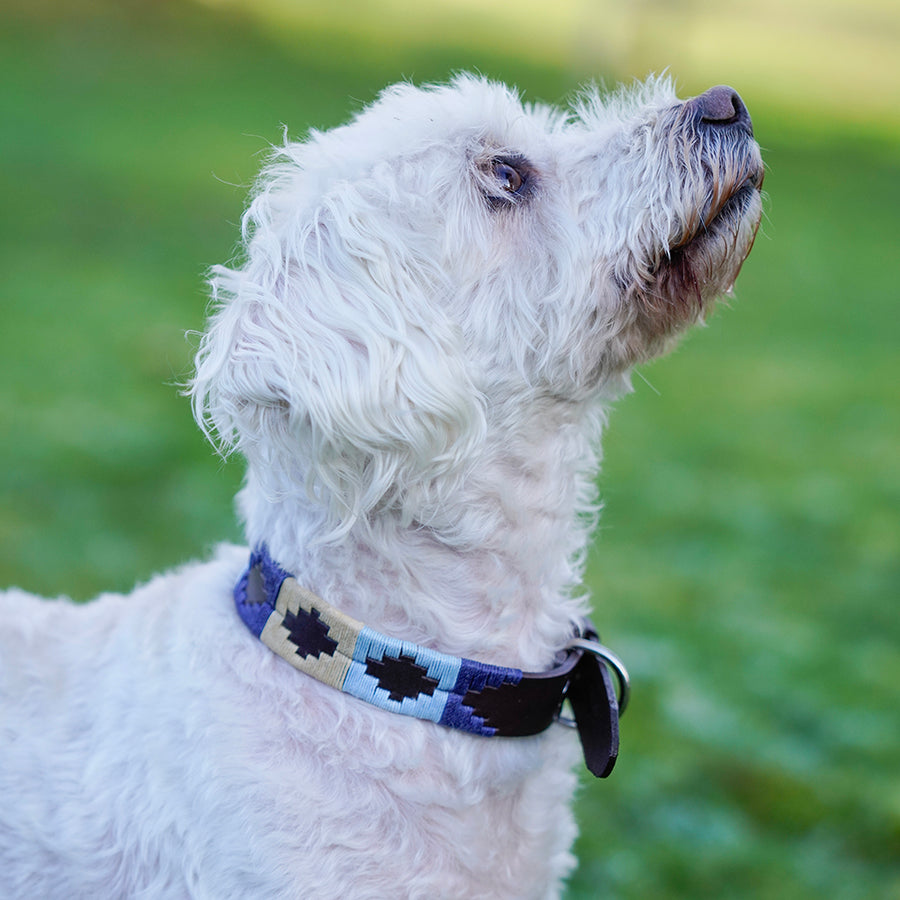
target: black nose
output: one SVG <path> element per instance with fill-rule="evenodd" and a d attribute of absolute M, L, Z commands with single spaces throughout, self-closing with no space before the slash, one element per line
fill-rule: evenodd
<path fill-rule="evenodd" d="M 687 102 L 696 112 L 701 123 L 714 127 L 742 127 L 752 134 L 752 122 L 746 107 L 739 95 L 734 89 L 728 86 L 721 85 L 712 88 Z"/>

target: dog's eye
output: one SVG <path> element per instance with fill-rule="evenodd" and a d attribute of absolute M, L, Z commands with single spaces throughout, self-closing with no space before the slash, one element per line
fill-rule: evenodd
<path fill-rule="evenodd" d="M 521 190 L 525 183 L 525 176 L 511 162 L 501 159 L 497 159 L 493 161 L 493 173 L 503 190 L 512 194 L 516 194 Z"/>
<path fill-rule="evenodd" d="M 495 210 L 508 209 L 528 201 L 538 184 L 537 171 L 527 158 L 517 153 L 509 153 L 502 156 L 483 156 L 476 164 L 478 169 L 477 176 L 479 186 L 489 207 Z"/>
<path fill-rule="evenodd" d="M 509 155 L 490 157 L 479 163 L 481 187 L 485 198 L 490 207 L 496 210 L 507 209 L 530 197 L 537 183 L 535 167 L 523 156 L 515 154 Z"/>

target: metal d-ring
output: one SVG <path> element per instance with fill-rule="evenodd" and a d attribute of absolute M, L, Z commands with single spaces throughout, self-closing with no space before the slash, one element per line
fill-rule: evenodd
<path fill-rule="evenodd" d="M 619 657 L 609 649 L 598 642 L 580 637 L 575 637 L 566 645 L 566 649 L 579 649 L 591 653 L 611 668 L 618 682 L 618 695 L 617 699 L 619 715 L 623 714 L 630 696 L 630 683 L 627 669 Z M 558 714 L 556 721 L 563 725 L 574 728 L 576 724 L 575 720 Z"/>

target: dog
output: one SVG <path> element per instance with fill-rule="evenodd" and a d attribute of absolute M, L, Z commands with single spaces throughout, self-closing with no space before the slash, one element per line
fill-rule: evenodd
<path fill-rule="evenodd" d="M 479 77 L 460 75 L 444 86 L 392 86 L 348 124 L 274 149 L 243 219 L 241 260 L 211 271 L 213 309 L 189 387 L 197 420 L 222 453 L 242 453 L 248 468 L 238 502 L 248 547 L 219 546 L 212 558 L 155 578 L 127 596 L 104 595 L 84 606 L 7 591 L 0 602 L 0 891 L 3 898 L 556 898 L 574 865 L 572 800 L 580 751 L 574 731 L 552 721 L 567 686 L 537 708 L 517 684 L 546 684 L 572 660 L 603 655 L 582 623 L 589 604 L 580 580 L 595 518 L 599 439 L 612 401 L 628 390 L 631 369 L 665 351 L 731 289 L 760 225 L 763 166 L 746 107 L 733 89 L 720 86 L 682 102 L 668 79 L 656 77 L 606 95 L 587 87 L 568 110 L 523 104 L 515 91 Z M 623 700 L 621 675 L 607 656 L 593 676 L 602 719 Z M 605 721 L 600 744 L 614 744 L 615 722 Z M 592 725 L 576 715 L 586 755 Z"/>

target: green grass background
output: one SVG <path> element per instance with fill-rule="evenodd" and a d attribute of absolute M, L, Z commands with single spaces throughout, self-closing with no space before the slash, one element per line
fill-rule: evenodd
<path fill-rule="evenodd" d="M 588 573 L 600 629 L 632 668 L 635 698 L 623 722 L 622 758 L 610 781 L 585 783 L 578 805 L 580 866 L 568 898 L 900 898 L 900 622 L 898 618 L 898 231 L 900 144 L 897 97 L 898 20 L 883 3 L 825 3 L 801 30 L 805 4 L 761 4 L 772 17 L 767 38 L 731 27 L 737 4 L 644 4 L 640 29 L 621 18 L 624 5 L 606 4 L 611 31 L 552 28 L 588 5 L 402 4 L 200 6 L 185 1 L 69 4 L 16 0 L 0 13 L 0 583 L 84 599 L 204 553 L 216 540 L 240 538 L 231 512 L 241 464 L 224 464 L 205 446 L 175 385 L 188 374 L 193 344 L 183 333 L 202 328 L 206 306 L 203 269 L 232 255 L 245 196 L 269 141 L 338 123 L 389 81 L 441 79 L 469 66 L 519 85 L 532 98 L 559 100 L 587 76 L 631 77 L 670 65 L 688 95 L 720 80 L 736 84 L 750 106 L 767 162 L 767 219 L 732 301 L 673 356 L 646 369 L 613 415 L 601 484 L 606 508 Z"/>

